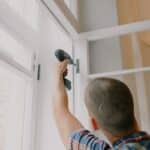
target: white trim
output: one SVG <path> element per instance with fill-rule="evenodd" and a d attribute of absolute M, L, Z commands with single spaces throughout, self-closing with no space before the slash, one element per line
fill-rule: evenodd
<path fill-rule="evenodd" d="M 150 21 L 142 21 L 138 22 L 124 25 L 120 25 L 108 28 L 101 29 L 93 31 L 82 33 L 80 34 L 80 38 L 83 39 L 85 39 L 89 41 L 94 41 L 98 40 L 112 37 L 117 36 L 119 36 L 131 33 L 138 32 L 150 29 Z"/>
<path fill-rule="evenodd" d="M 31 77 L 32 79 L 33 75 L 32 71 L 30 71 L 21 65 L 16 62 L 16 61 L 9 57 L 4 54 L 5 53 L 0 52 L 0 60 L 4 61 L 6 63 L 14 68 L 18 70 L 29 77 Z"/>
<path fill-rule="evenodd" d="M 77 20 L 74 16 L 69 9 L 62 0 L 41 0 L 41 1 L 48 10 L 56 19 L 64 28 L 72 37 L 77 37 L 79 32 L 80 32 L 79 22 Z"/>
<path fill-rule="evenodd" d="M 75 74 L 75 112 L 76 116 L 82 123 L 85 127 L 89 129 L 89 122 L 87 118 L 88 118 L 87 112 L 85 108 L 84 101 L 81 100 L 84 99 L 84 95 L 86 88 L 86 87 L 88 83 L 88 79 L 87 74 L 89 74 L 89 56 L 88 45 L 88 41 L 86 40 L 74 40 L 75 57 L 76 59 L 80 59 L 80 74 Z"/>
<path fill-rule="evenodd" d="M 70 0 L 70 8 L 76 19 L 79 21 L 79 1 L 77 0 Z"/>
<path fill-rule="evenodd" d="M 140 67 L 142 68 L 129 69 L 116 71 L 110 72 L 100 73 L 88 75 L 88 78 L 92 79 L 100 77 L 107 77 L 116 76 L 125 75 L 137 73 L 143 72 L 147 72 L 150 71 L 150 67 Z"/>

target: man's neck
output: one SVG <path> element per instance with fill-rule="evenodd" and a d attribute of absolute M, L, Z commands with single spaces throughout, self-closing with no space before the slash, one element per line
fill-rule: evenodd
<path fill-rule="evenodd" d="M 103 132 L 108 139 L 112 144 L 116 141 L 129 134 L 130 134 L 140 131 L 138 127 L 136 127 L 132 129 L 125 133 L 119 134 L 118 135 L 116 134 L 117 135 L 111 134 L 111 133 L 107 131 L 103 131 Z"/>

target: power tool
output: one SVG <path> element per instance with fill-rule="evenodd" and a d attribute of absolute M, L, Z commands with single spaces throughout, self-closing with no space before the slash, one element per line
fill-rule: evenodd
<path fill-rule="evenodd" d="M 68 53 L 61 49 L 57 49 L 55 52 L 55 55 L 57 59 L 61 62 L 67 59 L 69 60 L 69 64 L 74 65 L 75 65 L 73 59 L 72 58 Z M 71 81 L 66 78 L 65 77 L 66 77 L 66 73 L 64 73 L 64 82 L 65 87 L 69 90 L 71 90 L 72 86 L 71 85 Z"/>

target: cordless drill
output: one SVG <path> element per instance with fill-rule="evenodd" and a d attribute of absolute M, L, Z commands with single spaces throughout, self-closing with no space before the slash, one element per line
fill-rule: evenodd
<path fill-rule="evenodd" d="M 69 60 L 69 64 L 74 65 L 73 59 L 72 59 L 70 55 L 63 50 L 61 49 L 59 49 L 55 51 L 55 55 L 57 59 L 61 62 L 67 59 Z M 66 75 L 64 73 L 64 83 L 65 87 L 69 90 L 71 90 L 71 81 L 65 78 Z"/>

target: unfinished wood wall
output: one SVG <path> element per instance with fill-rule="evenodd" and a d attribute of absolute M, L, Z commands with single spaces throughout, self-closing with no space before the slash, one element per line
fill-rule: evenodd
<path fill-rule="evenodd" d="M 148 0 L 117 0 L 118 18 L 119 24 L 124 24 L 131 23 L 137 21 L 141 21 L 146 19 L 150 19 L 150 1 Z M 133 49 L 133 45 L 131 35 L 125 35 L 120 38 L 122 51 L 122 56 L 123 68 L 127 69 L 135 67 L 138 67 L 138 64 L 135 64 Z M 150 66 L 150 32 L 146 31 L 148 32 L 144 32 L 136 34 L 139 46 L 142 59 L 142 66 Z M 137 92 L 136 79 L 134 75 L 129 75 L 124 77 L 125 82 L 129 85 L 132 90 L 134 95 L 135 95 L 136 112 L 136 116 L 139 118 L 140 117 L 139 112 L 139 106 Z M 146 91 L 147 101 L 150 105 L 149 101 L 150 97 L 150 73 L 144 73 L 144 82 Z M 144 110 L 144 105 L 143 108 Z"/>

